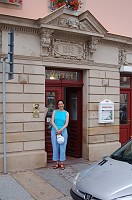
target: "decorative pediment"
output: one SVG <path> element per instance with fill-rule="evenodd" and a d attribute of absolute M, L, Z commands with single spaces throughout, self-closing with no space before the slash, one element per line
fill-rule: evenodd
<path fill-rule="evenodd" d="M 83 31 L 92 32 L 98 33 L 98 30 L 94 27 L 92 25 L 88 20 L 84 20 L 83 22 L 79 21 L 78 18 L 74 18 L 70 16 L 69 16 L 66 18 L 62 16 L 63 17 L 59 17 L 53 20 L 48 23 L 49 25 L 56 26 L 64 28 L 79 30 Z"/>
<path fill-rule="evenodd" d="M 59 30 L 77 33 L 81 34 L 90 35 L 90 31 L 92 33 L 91 35 L 99 36 L 104 37 L 104 33 L 105 34 L 108 32 L 89 11 L 87 11 L 84 13 L 78 15 L 71 12 L 72 13 L 66 12 L 67 11 L 63 8 L 60 8 L 42 19 L 39 20 L 39 23 L 41 27 L 45 27 L 50 28 L 55 30 Z M 93 34 L 94 33 L 96 34 Z"/>
<path fill-rule="evenodd" d="M 108 31 L 104 28 L 100 22 L 87 10 L 88 11 L 86 11 L 82 13 L 78 16 L 79 21 L 81 21 L 83 23 L 87 23 L 88 26 L 90 26 L 90 28 L 95 29 L 98 33 L 103 34 L 105 35 Z"/>

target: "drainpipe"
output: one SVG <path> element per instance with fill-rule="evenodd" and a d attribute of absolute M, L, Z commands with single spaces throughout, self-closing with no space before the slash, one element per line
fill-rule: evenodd
<path fill-rule="evenodd" d="M 3 140 L 4 154 L 4 174 L 8 173 L 7 172 L 6 167 L 6 86 L 5 81 L 6 83 L 5 78 L 6 68 L 6 64 L 5 62 L 7 58 L 8 57 L 4 57 L 3 60 L 2 64 L 3 72 L 2 80 L 3 82 L 2 88 L 3 92 Z"/>

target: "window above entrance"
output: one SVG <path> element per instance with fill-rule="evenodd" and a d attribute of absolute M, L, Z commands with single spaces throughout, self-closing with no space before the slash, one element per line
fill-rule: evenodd
<path fill-rule="evenodd" d="M 66 71 L 62 71 L 56 70 L 58 71 L 54 70 L 46 70 L 46 79 L 49 80 L 64 80 L 79 81 L 80 79 L 80 72 Z"/>
<path fill-rule="evenodd" d="M 121 76 L 120 79 L 120 87 L 123 88 L 130 88 L 130 77 L 128 76 Z"/>

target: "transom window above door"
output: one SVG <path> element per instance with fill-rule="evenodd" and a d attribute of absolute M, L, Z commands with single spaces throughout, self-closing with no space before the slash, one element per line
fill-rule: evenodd
<path fill-rule="evenodd" d="M 131 87 L 130 84 L 131 86 L 130 81 L 130 77 L 128 76 L 121 76 L 120 79 L 120 87 L 123 88 L 130 88 Z"/>
<path fill-rule="evenodd" d="M 64 80 L 79 81 L 80 79 L 80 72 L 72 71 L 66 71 L 52 70 L 46 70 L 46 79 L 49 80 Z"/>

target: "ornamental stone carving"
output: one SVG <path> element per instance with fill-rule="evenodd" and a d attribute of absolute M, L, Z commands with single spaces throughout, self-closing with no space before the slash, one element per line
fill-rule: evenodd
<path fill-rule="evenodd" d="M 58 21 L 58 25 L 62 27 L 71 28 L 83 30 L 87 30 L 87 29 L 86 25 L 82 22 L 79 22 L 79 20 L 70 18 L 69 19 L 61 18 L 59 22 Z"/>
<path fill-rule="evenodd" d="M 47 30 L 45 32 L 44 30 L 42 34 L 41 32 L 40 38 L 41 36 L 41 52 L 42 56 L 49 56 L 51 53 L 51 33 L 54 31 Z"/>
<path fill-rule="evenodd" d="M 123 49 L 120 49 L 119 52 L 119 62 L 117 62 L 121 65 L 132 65 L 132 51 L 128 51 Z"/>
<path fill-rule="evenodd" d="M 56 39 L 55 41 L 54 39 L 53 48 L 53 56 L 57 58 L 72 59 L 76 60 L 80 60 L 84 59 L 84 55 L 85 53 L 84 48 L 84 44 L 82 43 L 77 43 L 66 41 L 62 41 L 58 39 Z"/>
<path fill-rule="evenodd" d="M 96 51 L 98 42 L 99 42 L 99 38 L 95 37 L 92 37 L 91 41 L 88 41 L 87 46 L 87 54 L 86 59 L 89 60 L 93 61 L 93 55 Z"/>
<path fill-rule="evenodd" d="M 123 49 L 119 50 L 119 57 L 118 55 L 119 61 L 117 62 L 121 65 L 126 65 L 127 64 L 126 57 L 127 51 Z"/>

